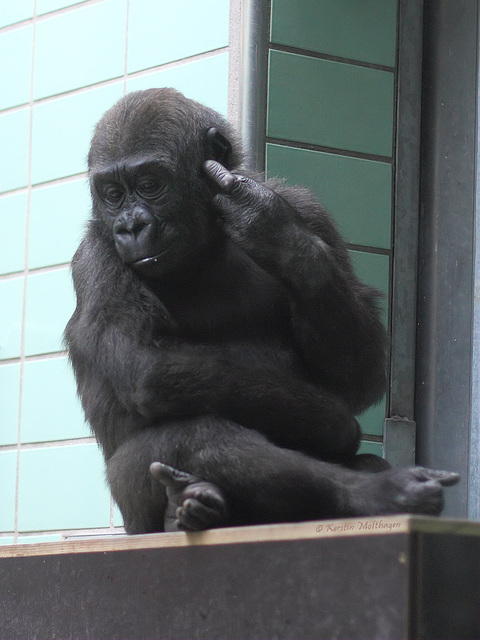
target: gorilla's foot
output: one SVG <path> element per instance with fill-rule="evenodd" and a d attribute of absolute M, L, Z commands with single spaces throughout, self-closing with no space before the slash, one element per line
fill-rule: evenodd
<path fill-rule="evenodd" d="M 435 516 L 440 514 L 444 505 L 444 488 L 457 484 L 460 478 L 457 473 L 436 470 L 420 467 L 392 469 L 375 474 L 365 474 L 355 487 L 356 505 L 361 515 L 377 515 L 401 513 L 406 513 Z"/>
<path fill-rule="evenodd" d="M 165 486 L 168 500 L 164 524 L 165 531 L 198 531 L 225 525 L 226 517 L 226 505 L 225 500 L 219 488 L 213 484 L 191 474 L 173 468 L 159 462 L 153 462 L 150 467 L 150 474 Z"/>

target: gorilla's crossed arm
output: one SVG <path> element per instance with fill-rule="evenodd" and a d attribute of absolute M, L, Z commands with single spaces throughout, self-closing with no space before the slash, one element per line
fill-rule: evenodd
<path fill-rule="evenodd" d="M 132 93 L 108 111 L 97 126 L 88 160 L 94 215 L 72 265 L 78 305 L 65 334 L 85 413 L 104 451 L 109 481 L 129 533 L 181 528 L 198 529 L 214 526 L 401 512 L 438 513 L 442 505 L 442 486 L 458 481 L 456 474 L 420 469 L 392 470 L 381 459 L 356 455 L 361 435 L 354 415 L 379 399 L 384 391 L 386 338 L 376 305 L 376 292 L 356 279 L 344 244 L 329 217 L 308 192 L 237 172 L 239 157 L 233 133 L 219 115 L 169 89 Z"/>
<path fill-rule="evenodd" d="M 221 209 L 223 226 L 229 237 L 259 265 L 284 283 L 291 297 L 291 324 L 296 346 L 309 368 L 311 375 L 325 387 L 333 390 L 354 413 L 358 413 L 380 399 L 385 389 L 385 360 L 386 336 L 378 314 L 375 291 L 361 284 L 354 275 L 343 242 L 326 213 L 305 190 L 279 187 L 277 192 L 244 176 L 235 177 L 216 162 L 209 160 L 204 165 L 205 172 L 222 188 L 222 193 L 214 198 L 215 204 Z"/>

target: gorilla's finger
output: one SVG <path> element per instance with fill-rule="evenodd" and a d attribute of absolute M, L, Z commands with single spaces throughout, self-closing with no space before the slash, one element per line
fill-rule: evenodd
<path fill-rule="evenodd" d="M 203 168 L 206 174 L 226 193 L 230 193 L 234 188 L 236 181 L 236 177 L 232 174 L 221 164 L 214 160 L 208 160 L 203 163 Z"/>
<path fill-rule="evenodd" d="M 181 485 L 188 485 L 192 480 L 192 476 L 185 472 L 180 471 L 168 465 L 158 462 L 153 462 L 150 466 L 150 472 L 153 477 L 169 488 L 177 488 Z"/>
<path fill-rule="evenodd" d="M 221 188 L 224 194 L 229 195 L 246 195 L 244 188 L 245 185 L 249 182 L 256 184 L 248 178 L 240 175 L 232 174 L 231 172 L 218 162 L 214 160 L 208 160 L 204 162 L 203 167 L 208 176 Z"/>

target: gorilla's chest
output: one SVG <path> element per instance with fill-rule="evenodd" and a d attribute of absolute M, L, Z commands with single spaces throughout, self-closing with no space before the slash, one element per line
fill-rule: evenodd
<path fill-rule="evenodd" d="M 283 331 L 284 326 L 287 322 L 286 309 L 283 298 L 277 295 L 272 290 L 251 289 L 246 284 L 245 289 L 226 292 L 214 292 L 209 296 L 199 296 L 171 310 L 181 332 L 188 336 L 212 340 L 229 338 L 269 336 Z"/>
<path fill-rule="evenodd" d="M 176 291 L 176 295 L 163 302 L 176 323 L 180 335 L 189 338 L 210 341 L 244 338 L 277 338 L 288 330 L 290 301 L 285 289 L 278 280 L 258 267 L 245 268 L 245 264 L 239 264 L 237 270 L 229 265 L 219 265 L 216 273 L 200 279 L 194 286 L 182 288 Z"/>

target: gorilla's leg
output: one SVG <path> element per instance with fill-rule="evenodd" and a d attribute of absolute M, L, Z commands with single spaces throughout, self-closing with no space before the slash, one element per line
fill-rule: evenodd
<path fill-rule="evenodd" d="M 226 502 L 221 491 L 214 484 L 205 481 L 195 475 L 183 472 L 158 462 L 154 462 L 150 467 L 151 475 L 165 485 L 168 501 L 165 516 L 165 531 L 190 530 L 200 530 L 220 526 L 229 519 L 226 507 Z M 346 464 L 346 468 L 362 472 L 377 473 L 391 468 L 390 464 L 384 459 L 373 454 L 357 454 L 350 462 Z"/>
<path fill-rule="evenodd" d="M 196 529 L 222 526 L 311 519 L 336 514 L 337 493 L 345 490 L 329 477 L 328 471 L 333 465 L 320 462 L 301 453 L 278 447 L 257 432 L 223 419 L 211 416 L 205 416 L 194 419 L 176 422 L 142 431 L 124 443 L 107 462 L 107 476 L 115 499 L 123 515 L 127 533 L 139 533 L 164 530 L 164 518 L 168 529 Z M 182 520 L 172 524 L 177 519 L 176 510 L 182 508 Z M 150 473 L 151 465 L 155 479 Z"/>
<path fill-rule="evenodd" d="M 383 458 L 374 454 L 356 454 L 354 457 L 343 462 L 344 466 L 352 470 L 376 473 L 390 469 L 391 465 Z"/>
<path fill-rule="evenodd" d="M 122 445 L 108 462 L 108 476 L 114 497 L 124 516 L 126 531 L 136 533 L 164 530 L 164 515 L 168 516 L 168 528 L 200 529 L 209 527 L 399 513 L 439 514 L 443 505 L 443 487 L 458 482 L 458 475 L 419 468 L 385 470 L 374 474 L 351 470 L 335 464 L 320 461 L 298 452 L 278 447 L 259 434 L 217 417 L 206 416 L 193 420 L 178 422 L 141 432 Z M 157 480 L 148 472 L 152 462 L 160 462 L 183 472 L 176 478 Z M 165 480 L 170 487 L 171 501 L 167 500 L 164 485 Z M 158 466 L 152 469 L 158 477 Z"/>

